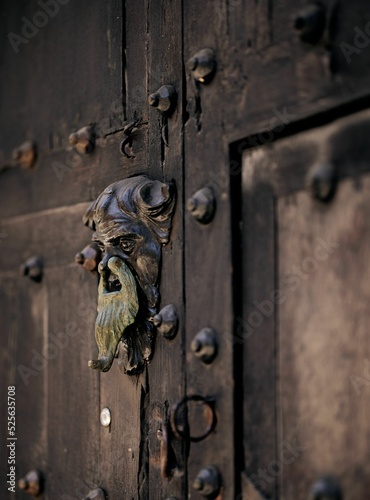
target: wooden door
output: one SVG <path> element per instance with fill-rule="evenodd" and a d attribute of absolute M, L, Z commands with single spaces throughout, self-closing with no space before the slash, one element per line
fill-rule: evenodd
<path fill-rule="evenodd" d="M 180 212 L 183 191 L 182 108 L 181 4 L 148 5 L 144 2 L 31 2 L 5 2 L 2 8 L 2 69 L 3 73 L 2 94 L 1 249 L 2 342 L 1 435 L 5 440 L 7 416 L 6 404 L 7 386 L 16 386 L 16 482 L 33 469 L 39 469 L 45 477 L 45 498 L 63 499 L 84 498 L 98 486 L 112 498 L 147 498 L 184 497 L 186 489 L 186 456 L 183 441 L 171 439 L 170 444 L 179 473 L 172 481 L 162 479 L 160 473 L 160 442 L 157 435 L 174 404 L 185 396 L 183 289 L 183 224 Z M 98 277 L 74 262 L 74 256 L 91 242 L 91 231 L 83 225 L 82 217 L 91 203 L 109 183 L 143 173 L 151 178 L 176 182 L 179 212 L 173 221 L 170 244 L 162 250 L 161 304 L 175 304 L 180 318 L 180 332 L 172 342 L 158 337 L 153 361 L 141 376 L 130 377 L 119 372 L 118 367 L 103 376 L 88 368 L 87 362 L 95 356 L 97 349 L 94 338 Z M 165 131 L 162 116 L 148 105 L 148 95 L 165 84 L 175 85 L 179 97 L 177 109 Z M 83 154 L 69 144 L 69 134 L 92 124 L 95 135 L 93 152 Z M 31 168 L 21 168 L 17 159 L 12 159 L 12 151 L 27 140 L 37 142 L 37 159 Z M 39 256 L 44 264 L 42 282 L 35 282 L 19 274 L 19 267 L 32 256 Z M 13 498 L 6 482 L 8 470 L 7 451 L 4 440 L 1 446 L 1 498 Z M 125 156 L 119 146 L 127 136 L 123 128 L 135 120 L 137 127 Z M 109 429 L 100 425 L 100 412 L 105 406 L 110 409 L 112 421 Z M 164 8 L 174 22 L 163 24 Z M 16 498 L 28 498 L 27 494 L 16 488 Z M 149 25 L 156 26 L 148 36 Z M 163 145 L 167 133 L 169 146 Z"/>
<path fill-rule="evenodd" d="M 367 489 L 367 387 L 369 382 L 366 326 L 368 291 L 366 272 L 368 228 L 367 220 L 369 97 L 370 8 L 365 1 L 289 1 L 213 0 L 73 2 L 69 0 L 2 2 L 0 63 L 1 67 L 0 222 L 1 367 L 0 412 L 1 444 L 0 467 L 1 498 L 30 498 L 17 484 L 33 468 L 41 471 L 45 481 L 42 499 L 83 499 L 98 488 L 110 499 L 161 499 L 210 498 L 234 499 L 295 498 L 365 498 Z M 158 309 L 172 303 L 180 319 L 177 335 L 169 341 L 158 332 L 152 360 L 140 375 L 124 375 L 115 364 L 105 374 L 90 369 L 86 363 L 97 355 L 94 331 L 99 277 L 73 260 L 90 241 L 92 233 L 81 221 L 89 206 L 109 184 L 138 175 L 176 184 L 177 197 L 169 243 L 162 247 Z M 165 84 L 177 92 L 170 113 L 158 111 L 147 99 Z M 15 492 L 9 491 L 9 443 L 16 437 Z M 15 436 L 9 435 L 8 400 L 15 386 Z M 92 133 L 83 147 L 68 137 L 86 126 Z M 40 264 L 28 260 L 38 256 L 43 268 L 41 279 L 29 279 Z M 110 426 L 99 423 L 102 409 L 110 409 Z M 213 354 L 202 359 L 204 344 Z"/>

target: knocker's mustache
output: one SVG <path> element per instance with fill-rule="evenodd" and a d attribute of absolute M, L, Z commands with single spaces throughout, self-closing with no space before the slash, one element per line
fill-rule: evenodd
<path fill-rule="evenodd" d="M 136 281 L 131 271 L 122 259 L 115 257 L 111 257 L 108 262 L 108 270 L 104 270 L 100 272 L 101 276 L 98 292 L 98 314 L 95 326 L 95 335 L 99 352 L 98 359 L 89 361 L 88 366 L 94 369 L 98 369 L 105 372 L 109 370 L 116 355 L 118 345 L 126 329 L 134 323 L 139 310 L 139 302 Z"/>

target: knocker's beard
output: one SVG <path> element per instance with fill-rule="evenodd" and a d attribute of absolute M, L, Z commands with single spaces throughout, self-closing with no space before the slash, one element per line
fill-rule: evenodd
<path fill-rule="evenodd" d="M 99 351 L 98 359 L 89 361 L 89 367 L 105 372 L 109 370 L 116 355 L 121 338 L 124 340 L 130 326 L 134 324 L 139 311 L 139 301 L 136 282 L 132 272 L 122 259 L 113 256 L 108 262 L 108 266 L 109 270 L 102 272 L 99 285 L 98 308 L 98 314 L 95 326 L 95 336 Z"/>

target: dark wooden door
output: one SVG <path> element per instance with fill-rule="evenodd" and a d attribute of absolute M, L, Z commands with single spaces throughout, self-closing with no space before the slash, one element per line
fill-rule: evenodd
<path fill-rule="evenodd" d="M 2 2 L 0 60 L 2 79 L 0 86 L 1 133 L 0 154 L 0 293 L 1 297 L 0 472 L 1 498 L 30 498 L 17 487 L 9 492 L 9 443 L 16 437 L 15 483 L 34 468 L 44 473 L 44 499 L 83 499 L 99 486 L 110 499 L 202 499 L 201 481 L 210 466 L 220 474 L 210 499 L 288 499 L 342 497 L 333 482 L 337 482 L 344 499 L 364 500 L 368 489 L 368 406 L 369 364 L 367 323 L 369 291 L 367 276 L 368 234 L 368 177 L 370 8 L 366 1 L 262 1 L 242 0 L 86 2 L 49 0 Z M 98 278 L 73 260 L 75 255 L 91 242 L 91 232 L 81 221 L 89 205 L 110 183 L 141 174 L 176 185 L 177 200 L 169 243 L 162 248 L 159 308 L 173 303 L 179 316 L 179 332 L 171 341 L 158 334 L 153 359 L 140 376 L 123 375 L 115 365 L 106 373 L 93 372 L 86 363 L 97 354 L 94 332 Z M 148 96 L 165 84 L 175 87 L 177 102 L 172 114 L 163 114 L 148 104 Z M 205 329 L 212 334 L 217 348 L 211 360 L 201 361 L 194 338 Z M 86 154 L 68 142 L 70 134 L 88 125 L 94 132 Z M 43 278 L 37 282 L 19 271 L 31 256 L 43 260 Z M 194 202 L 213 195 L 214 212 L 206 222 L 197 220 Z M 15 386 L 15 437 L 9 434 L 8 388 Z M 110 427 L 100 425 L 101 409 L 110 409 Z M 216 59 L 199 61 L 203 49 Z M 180 433 L 176 415 L 184 419 Z"/>

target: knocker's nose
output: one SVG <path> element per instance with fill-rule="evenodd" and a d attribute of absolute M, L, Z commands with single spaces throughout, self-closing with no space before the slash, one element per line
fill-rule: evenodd
<path fill-rule="evenodd" d="M 110 252 L 107 252 L 104 256 L 102 260 L 100 262 L 98 266 L 98 271 L 101 275 L 108 271 L 108 263 L 110 259 L 112 256 Z"/>

